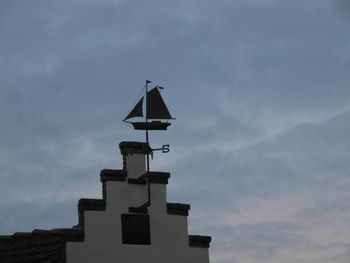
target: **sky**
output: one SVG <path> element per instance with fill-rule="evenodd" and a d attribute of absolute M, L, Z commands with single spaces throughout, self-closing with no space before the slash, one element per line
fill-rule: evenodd
<path fill-rule="evenodd" d="M 211 235 L 210 259 L 212 263 L 330 263 L 348 263 L 350 256 L 350 33 L 350 1 L 346 0 L 181 0 L 177 1 L 163 0 L 138 1 L 130 0 L 0 0 L 0 9 L 0 234 L 8 234 L 40 228 L 70 227 L 77 224 L 77 203 L 79 198 L 101 198 L 99 171 L 105 168 L 120 169 L 123 163 L 117 143 L 129 140 L 143 141 L 144 135 L 121 121 L 149 78 L 154 85 L 165 86 L 162 94 L 175 120 L 167 132 L 153 132 L 150 137 L 152 147 L 170 144 L 170 153 L 164 154 L 156 153 L 151 169 L 172 172 L 168 188 L 168 202 L 190 203 L 189 234 Z"/>

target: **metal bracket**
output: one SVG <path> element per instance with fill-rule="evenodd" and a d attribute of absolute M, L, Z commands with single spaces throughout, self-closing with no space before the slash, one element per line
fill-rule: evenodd
<path fill-rule="evenodd" d="M 163 145 L 161 148 L 158 148 L 152 149 L 152 153 L 154 151 L 162 151 L 162 153 L 168 153 L 170 150 L 170 145 L 168 144 Z"/>

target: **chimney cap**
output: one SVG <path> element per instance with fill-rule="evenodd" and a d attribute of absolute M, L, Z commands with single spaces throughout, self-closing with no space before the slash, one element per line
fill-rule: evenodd
<path fill-rule="evenodd" d="M 130 154 L 137 153 L 146 154 L 151 152 L 151 149 L 148 143 L 144 142 L 130 141 L 124 141 L 119 144 L 119 147 L 122 155 L 126 154 Z"/>

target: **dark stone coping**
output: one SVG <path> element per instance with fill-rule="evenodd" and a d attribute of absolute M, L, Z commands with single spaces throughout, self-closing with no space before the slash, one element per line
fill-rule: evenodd
<path fill-rule="evenodd" d="M 137 153 L 146 154 L 152 151 L 151 150 L 150 145 L 145 142 L 128 141 L 124 141 L 119 144 L 119 147 L 122 155 L 126 154 L 130 154 Z"/>
<path fill-rule="evenodd" d="M 148 174 L 147 172 L 138 178 L 130 178 L 128 179 L 128 183 L 135 184 L 145 184 L 147 183 L 146 179 L 148 176 L 150 184 L 151 183 L 160 184 L 168 184 L 168 180 L 170 177 L 170 173 L 168 172 L 164 172 L 150 171 Z"/>
<path fill-rule="evenodd" d="M 76 228 L 79 229 L 84 229 L 85 224 L 85 220 L 84 211 L 104 211 L 106 207 L 106 201 L 103 199 L 92 199 L 82 198 L 84 199 L 80 199 L 78 205 L 78 217 L 79 222 Z"/>
<path fill-rule="evenodd" d="M 129 207 L 129 213 L 138 213 L 147 214 L 148 210 L 147 207 L 143 208 L 144 207 Z"/>
<path fill-rule="evenodd" d="M 83 198 L 79 200 L 78 207 L 79 211 L 104 211 L 106 207 L 106 201 L 102 199 L 91 199 Z"/>
<path fill-rule="evenodd" d="M 170 173 L 168 172 L 158 172 L 150 171 L 148 175 L 149 181 L 150 183 L 163 184 L 168 184 L 168 180 L 170 177 Z"/>
<path fill-rule="evenodd" d="M 101 183 L 102 182 L 103 183 L 107 181 L 125 181 L 127 177 L 127 172 L 124 170 L 119 170 L 105 169 L 100 172 Z M 170 177 L 170 173 L 166 172 L 150 171 L 148 174 L 149 180 L 150 178 L 150 183 L 164 184 L 168 184 L 168 180 Z M 141 179 L 145 179 L 147 177 L 147 173 L 146 173 L 138 178 L 129 178 L 128 181 L 130 183 L 137 183 L 144 184 L 144 181 Z"/>
<path fill-rule="evenodd" d="M 129 178 L 128 181 L 129 184 L 138 184 L 145 185 L 147 183 L 146 179 L 142 178 Z"/>
<path fill-rule="evenodd" d="M 193 235 L 189 235 L 189 246 L 192 247 L 208 248 L 210 247 L 210 243 L 212 238 L 209 236 Z"/>
<path fill-rule="evenodd" d="M 100 179 L 102 183 L 102 189 L 103 199 L 106 200 L 106 182 L 109 181 L 118 181 L 123 182 L 125 181 L 127 177 L 127 173 L 126 170 L 119 170 L 109 169 L 105 169 L 100 171 Z"/>
<path fill-rule="evenodd" d="M 167 214 L 174 215 L 188 216 L 189 213 L 187 212 L 190 210 L 190 206 L 189 204 L 175 203 L 167 203 Z"/>
<path fill-rule="evenodd" d="M 109 169 L 105 169 L 100 172 L 100 178 L 101 182 L 110 181 L 125 181 L 127 176 L 127 172 L 124 170 L 117 170 Z"/>

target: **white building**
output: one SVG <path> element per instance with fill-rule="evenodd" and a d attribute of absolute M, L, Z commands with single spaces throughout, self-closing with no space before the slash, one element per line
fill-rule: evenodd
<path fill-rule="evenodd" d="M 158 149 L 152 149 L 148 142 L 148 130 L 166 130 L 170 125 L 169 120 L 173 119 L 166 106 L 160 94 L 161 87 L 156 86 L 148 92 L 148 85 L 150 81 L 146 80 L 145 94 L 133 108 L 124 121 L 132 124 L 136 130 L 144 130 L 146 134 L 146 142 L 120 142 L 120 149 L 123 156 L 123 169 L 119 170 L 106 169 L 101 171 L 102 193 L 103 199 L 80 199 L 78 204 L 79 222 L 75 227 L 66 229 L 34 230 L 30 233 L 16 233 L 11 236 L 0 236 L 0 262 L 13 263 L 33 262 L 38 263 L 209 263 L 209 254 L 208 249 L 211 240 L 210 236 L 189 235 L 187 219 L 190 207 L 188 204 L 168 203 L 166 199 L 166 187 L 171 173 L 150 171 L 149 155 Z M 145 116 L 145 121 L 130 121 L 128 120 Z M 163 151 L 168 152 L 167 145 L 163 145 Z M 145 100 L 145 115 L 143 113 L 143 104 Z"/>
<path fill-rule="evenodd" d="M 18 233 L 8 236 L 0 236 L 0 262 L 13 263 L 33 262 L 38 263 L 209 263 L 209 255 L 208 250 L 211 239 L 209 236 L 189 235 L 187 225 L 188 212 L 190 208 L 189 204 L 167 203 L 166 198 L 166 187 L 171 174 L 164 172 L 158 172 L 150 171 L 147 177 L 146 168 L 146 154 L 149 147 L 147 143 L 135 142 L 121 142 L 120 147 L 123 158 L 123 170 L 102 170 L 100 175 L 102 184 L 103 199 L 80 199 L 78 205 L 79 223 L 72 228 L 45 230 L 34 230 L 29 233 Z M 150 206 L 141 208 L 139 207 L 148 200 L 148 193 L 150 193 Z"/>
<path fill-rule="evenodd" d="M 121 142 L 120 147 L 123 158 L 123 170 L 101 170 L 101 181 L 103 185 L 103 199 L 80 199 L 79 204 L 79 223 L 78 228 L 84 229 L 84 240 L 80 242 L 67 242 L 66 254 L 68 263 L 112 263 L 116 262 L 131 263 L 209 263 L 209 257 L 208 250 L 211 238 L 207 236 L 189 235 L 187 221 L 188 213 L 190 206 L 186 204 L 172 203 L 166 203 L 166 188 L 170 174 L 166 172 L 155 172 L 151 171 L 149 175 L 151 204 L 146 208 L 137 208 L 148 199 L 148 184 L 142 176 L 146 174 L 145 157 L 148 145 L 140 142 Z"/>

